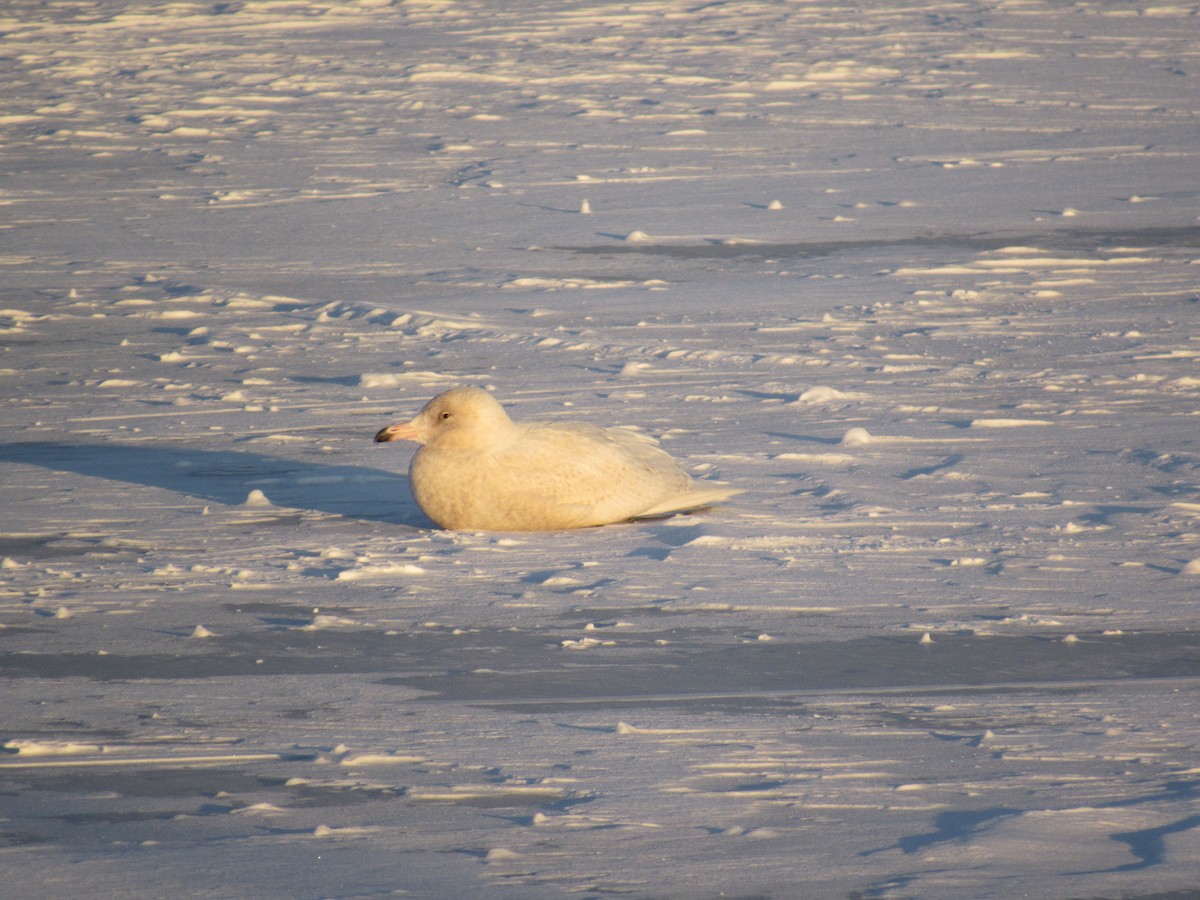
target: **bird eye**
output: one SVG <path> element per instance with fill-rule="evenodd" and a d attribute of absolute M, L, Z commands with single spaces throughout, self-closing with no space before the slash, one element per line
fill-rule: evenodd
<path fill-rule="evenodd" d="M 444 421 L 450 419 L 453 415 L 448 411 L 443 411 L 440 416 L 440 419 Z"/>

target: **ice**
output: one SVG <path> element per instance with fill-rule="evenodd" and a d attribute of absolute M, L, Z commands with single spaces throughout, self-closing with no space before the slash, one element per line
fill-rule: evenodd
<path fill-rule="evenodd" d="M 443 896 L 1184 897 L 1200 888 L 1197 576 L 1200 572 L 1197 111 L 1195 4 L 1003 2 L 990 4 L 789 3 L 409 2 L 34 4 L 5 6 L 1 269 L 0 822 L 4 883 L 35 896 Z M 564 534 L 441 532 L 415 506 L 401 463 L 383 460 L 368 439 L 381 424 L 460 383 L 498 390 L 518 420 L 636 422 L 695 473 L 745 492 L 723 509 Z"/>

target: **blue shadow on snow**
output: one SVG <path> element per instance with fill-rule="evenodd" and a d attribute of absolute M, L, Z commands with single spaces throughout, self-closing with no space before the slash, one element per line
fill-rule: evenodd
<path fill-rule="evenodd" d="M 415 505 L 405 476 L 373 468 L 286 459 L 251 451 L 229 450 L 201 450 L 149 443 L 133 444 L 42 442 L 0 443 L 0 462 L 34 465 L 53 471 L 68 471 L 91 477 L 169 490 L 208 501 L 233 506 L 244 504 L 250 491 L 260 489 L 275 506 L 369 520 L 429 528 L 430 524 Z"/>

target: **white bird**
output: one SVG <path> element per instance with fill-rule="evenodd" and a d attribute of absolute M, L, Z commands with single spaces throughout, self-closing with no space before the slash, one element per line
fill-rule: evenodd
<path fill-rule="evenodd" d="M 409 464 L 410 487 L 420 508 L 432 521 L 444 529 L 482 531 L 544 531 L 595 526 L 692 510 L 718 503 L 741 491 L 719 486 L 701 488 L 653 439 L 625 429 L 570 422 L 513 422 L 493 396 L 476 387 L 459 387 L 440 394 L 429 401 L 411 421 L 386 426 L 375 435 L 375 442 L 407 440 L 421 444 Z"/>

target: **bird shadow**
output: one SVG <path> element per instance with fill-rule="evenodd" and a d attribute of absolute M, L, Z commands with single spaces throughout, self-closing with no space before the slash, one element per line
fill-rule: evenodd
<path fill-rule="evenodd" d="M 242 450 L 203 450 L 147 444 L 72 443 L 60 442 L 18 442 L 0 444 L 0 462 L 34 465 L 53 471 L 65 471 L 102 479 L 169 490 L 205 501 L 234 506 L 244 505 L 251 491 L 260 489 L 273 505 L 358 519 L 422 527 L 431 526 L 414 502 L 406 477 L 381 470 L 359 466 L 300 461 Z"/>

